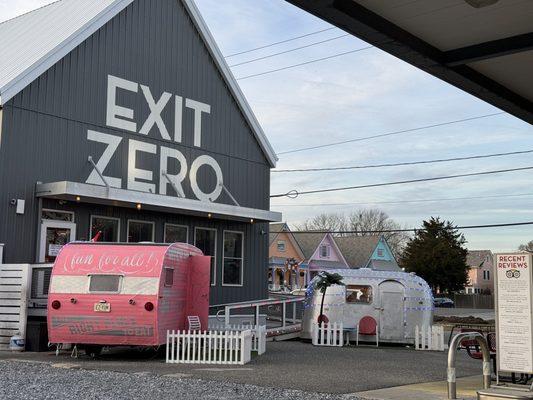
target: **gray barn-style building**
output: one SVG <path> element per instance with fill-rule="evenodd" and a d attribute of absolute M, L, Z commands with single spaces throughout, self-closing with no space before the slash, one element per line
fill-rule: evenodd
<path fill-rule="evenodd" d="M 268 221 L 281 221 L 281 214 L 269 211 L 270 171 L 277 159 L 192 0 L 62 0 L 0 24 L 0 238 L 4 263 L 52 263 L 63 244 L 75 240 L 95 240 L 113 242 L 189 242 L 212 256 L 211 304 L 215 304 L 267 298 Z"/>

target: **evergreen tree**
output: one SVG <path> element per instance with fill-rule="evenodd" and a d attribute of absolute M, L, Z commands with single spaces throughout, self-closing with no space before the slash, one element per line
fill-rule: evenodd
<path fill-rule="evenodd" d="M 466 240 L 462 234 L 455 229 L 451 222 L 432 217 L 429 221 L 423 221 L 423 229 L 416 231 L 415 235 L 407 244 L 400 262 L 401 266 L 408 272 L 414 272 L 428 283 L 434 292 L 450 292 L 463 289 L 468 279 L 468 267 L 466 263 L 467 250 L 465 246 Z"/>

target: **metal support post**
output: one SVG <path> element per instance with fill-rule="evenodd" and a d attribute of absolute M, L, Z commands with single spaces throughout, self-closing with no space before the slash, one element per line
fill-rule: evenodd
<path fill-rule="evenodd" d="M 230 192 L 227 188 L 223 183 L 224 182 L 219 182 L 219 185 L 223 190 L 230 198 L 235 205 L 239 207 L 240 207 L 240 205 L 235 198 Z"/>
<path fill-rule="evenodd" d="M 88 163 L 90 163 L 101 179 L 106 187 L 107 191 L 107 195 L 109 195 L 110 184 L 109 186 L 109 184 L 103 175 L 103 174 L 94 162 L 92 156 L 88 156 Z"/>
<path fill-rule="evenodd" d="M 225 325 L 226 327 L 229 326 L 230 322 L 230 310 L 229 306 L 226 306 L 225 309 Z"/>
<path fill-rule="evenodd" d="M 183 190 L 179 189 L 178 188 L 175 183 L 171 180 L 166 171 L 162 171 L 162 175 L 165 177 L 176 193 L 177 193 L 178 197 L 185 198 L 185 194 L 184 194 Z"/>
<path fill-rule="evenodd" d="M 448 357 L 447 382 L 448 388 L 448 399 L 457 399 L 456 374 L 455 363 L 456 365 L 456 354 L 457 348 L 460 342 L 465 339 L 472 340 L 476 340 L 482 350 L 483 362 L 483 388 L 486 389 L 490 388 L 491 378 L 490 357 L 490 353 L 486 339 L 481 333 L 475 332 L 464 332 L 456 335 L 452 340 L 449 348 Z"/>

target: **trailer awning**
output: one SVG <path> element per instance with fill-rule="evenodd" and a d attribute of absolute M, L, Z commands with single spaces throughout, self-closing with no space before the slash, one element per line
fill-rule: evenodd
<path fill-rule="evenodd" d="M 266 210 L 249 208 L 217 203 L 212 203 L 182 198 L 122 189 L 81 183 L 66 181 L 49 183 L 37 183 L 36 188 L 36 197 L 49 198 L 80 202 L 115 206 L 120 207 L 135 208 L 139 203 L 143 210 L 159 211 L 169 213 L 193 215 L 205 217 L 210 216 L 214 218 L 247 221 L 253 220 L 258 222 L 262 221 L 275 222 L 281 221 L 282 213 Z"/>

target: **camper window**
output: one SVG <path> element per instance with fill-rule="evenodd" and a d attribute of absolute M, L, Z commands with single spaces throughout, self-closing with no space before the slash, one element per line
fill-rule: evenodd
<path fill-rule="evenodd" d="M 90 279 L 89 290 L 91 292 L 100 292 L 111 293 L 120 291 L 120 284 L 122 276 L 118 275 L 90 275 Z"/>
<path fill-rule="evenodd" d="M 372 287 L 367 285 L 346 285 L 346 303 L 361 303 L 368 304 L 372 303 Z"/>
<path fill-rule="evenodd" d="M 164 285 L 167 286 L 172 286 L 173 284 L 174 269 L 170 268 L 165 268 L 165 280 Z"/>

